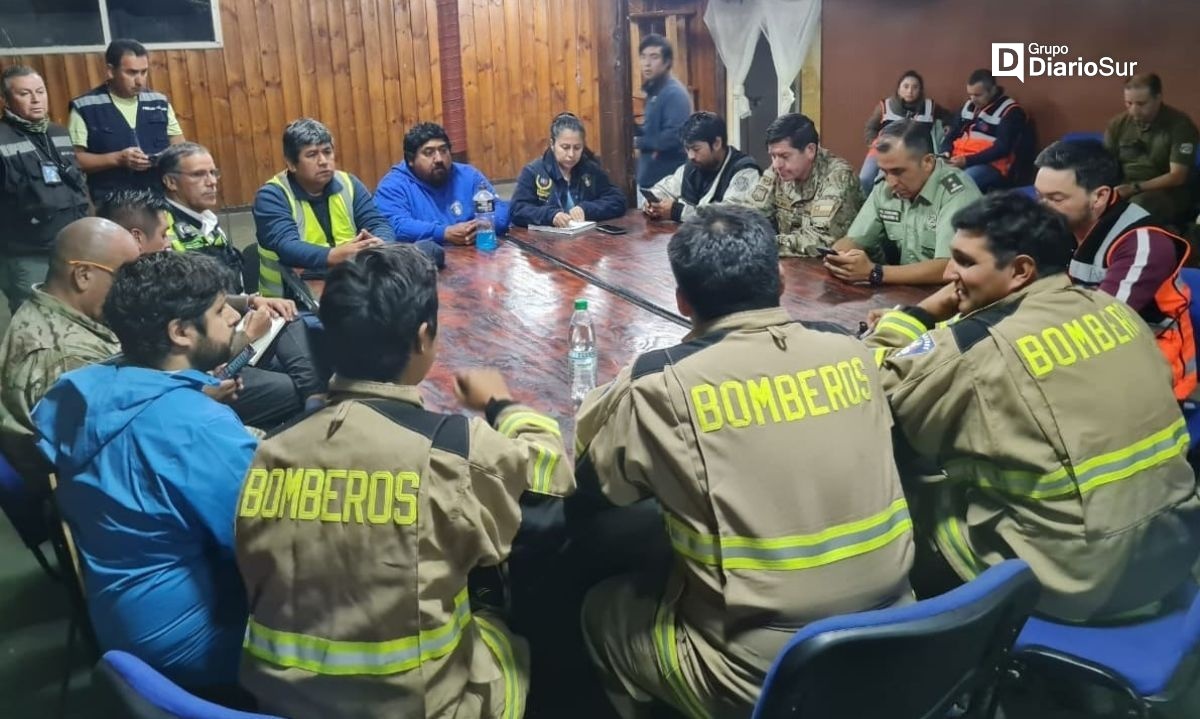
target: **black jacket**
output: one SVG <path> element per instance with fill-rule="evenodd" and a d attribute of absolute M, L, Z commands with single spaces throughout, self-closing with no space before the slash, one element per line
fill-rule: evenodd
<path fill-rule="evenodd" d="M 566 211 L 568 184 L 562 176 L 551 151 L 547 150 L 542 157 L 529 163 L 522 170 L 512 199 L 510 212 L 511 224 L 523 227 L 534 225 L 550 225 L 557 213 Z M 593 157 L 585 156 L 573 170 L 569 190 L 575 204 L 582 207 L 588 221 L 602 221 L 623 216 L 627 207 L 624 195 L 618 187 L 612 184 L 608 176 Z"/>

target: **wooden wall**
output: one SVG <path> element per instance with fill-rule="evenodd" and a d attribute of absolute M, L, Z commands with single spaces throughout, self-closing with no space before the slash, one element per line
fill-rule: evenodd
<path fill-rule="evenodd" d="M 222 172 L 223 203 L 227 206 L 248 205 L 263 182 L 283 167 L 280 133 L 289 120 L 307 115 L 324 121 L 335 135 L 339 165 L 373 187 L 391 165 L 403 159 L 403 132 L 418 121 L 443 122 L 439 57 L 437 0 L 220 0 L 225 47 L 214 50 L 151 51 L 150 86 L 169 95 L 187 137 L 210 147 Z M 494 180 L 515 179 L 521 167 L 546 147 L 548 124 L 555 113 L 568 109 L 579 115 L 590 129 L 588 143 L 599 150 L 599 76 L 595 38 L 596 12 L 611 0 L 457 0 L 469 159 Z M 102 53 L 61 55 L 33 55 L 0 59 L 0 65 L 24 61 L 44 74 L 50 94 L 52 118 L 65 123 L 70 98 L 104 82 Z"/>
<path fill-rule="evenodd" d="M 459 16 L 466 111 L 469 161 L 494 180 L 516 178 L 522 167 L 547 149 L 550 120 L 562 110 L 578 114 L 588 130 L 587 144 L 599 153 L 602 147 L 599 125 L 599 75 L 596 45 L 597 10 L 612 0 L 459 0 Z"/>

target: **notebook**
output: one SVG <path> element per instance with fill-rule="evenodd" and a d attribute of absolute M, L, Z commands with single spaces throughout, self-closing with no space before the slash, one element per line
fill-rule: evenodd
<path fill-rule="evenodd" d="M 563 228 L 552 226 L 531 225 L 528 229 L 531 231 L 565 235 L 575 235 L 586 231 L 595 227 L 597 223 L 593 221 L 582 221 L 572 220 L 568 226 Z"/>
<path fill-rule="evenodd" d="M 277 336 L 287 321 L 282 318 L 277 316 L 272 319 L 270 328 L 267 333 L 250 344 L 254 351 L 253 357 L 248 361 L 251 366 L 256 366 L 259 361 L 267 349 Z M 246 313 L 237 325 L 236 330 L 244 330 L 249 313 Z"/>

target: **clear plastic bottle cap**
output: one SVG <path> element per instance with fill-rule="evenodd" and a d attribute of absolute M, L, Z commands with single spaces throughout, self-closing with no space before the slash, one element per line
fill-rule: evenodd
<path fill-rule="evenodd" d="M 574 303 L 574 310 L 588 310 L 588 301 L 585 299 L 576 299 Z"/>

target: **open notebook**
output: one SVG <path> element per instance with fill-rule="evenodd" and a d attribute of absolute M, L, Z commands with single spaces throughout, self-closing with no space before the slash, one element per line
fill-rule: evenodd
<path fill-rule="evenodd" d="M 542 232 L 554 234 L 569 235 L 573 235 L 584 232 L 595 227 L 597 223 L 593 221 L 582 221 L 572 220 L 567 227 L 563 228 L 552 226 L 532 225 L 527 228 L 531 231 Z"/>
<path fill-rule="evenodd" d="M 249 365 L 256 366 L 263 355 L 282 329 L 286 322 L 282 317 L 274 317 L 271 322 L 271 326 L 267 333 L 253 342 L 249 345 L 254 348 L 254 353 L 252 357 L 249 361 Z M 248 313 L 246 313 L 236 327 L 237 330 L 244 330 L 247 321 Z"/>

